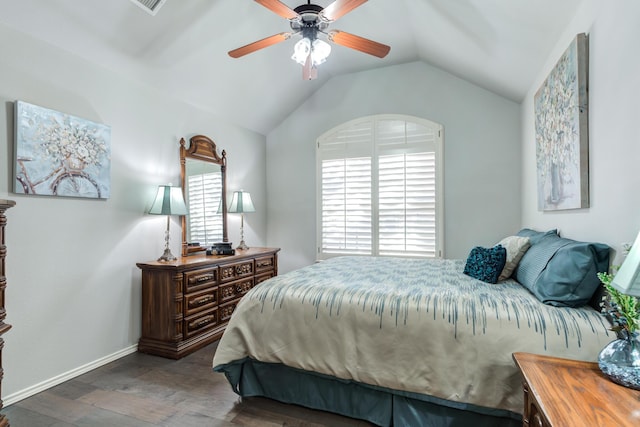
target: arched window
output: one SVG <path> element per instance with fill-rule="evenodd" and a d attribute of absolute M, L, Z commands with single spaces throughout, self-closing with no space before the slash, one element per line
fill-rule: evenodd
<path fill-rule="evenodd" d="M 403 115 L 377 115 L 349 121 L 323 134 L 317 141 L 317 242 L 319 259 L 340 255 L 378 255 L 440 258 L 443 252 L 442 183 L 442 156 L 443 126 L 427 120 Z"/>

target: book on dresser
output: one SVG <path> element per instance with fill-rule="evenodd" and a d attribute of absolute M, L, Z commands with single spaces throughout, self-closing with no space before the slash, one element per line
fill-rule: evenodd
<path fill-rule="evenodd" d="M 180 258 L 170 262 L 149 261 L 135 264 L 142 270 L 142 312 L 141 335 L 137 351 L 175 359 L 180 358 L 197 350 L 220 338 L 238 302 L 251 288 L 268 279 L 277 275 L 277 254 L 280 248 L 250 248 L 228 256 L 199 254 Z"/>

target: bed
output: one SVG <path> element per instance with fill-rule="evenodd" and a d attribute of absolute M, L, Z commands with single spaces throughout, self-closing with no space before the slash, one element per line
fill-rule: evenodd
<path fill-rule="evenodd" d="M 605 317 L 588 304 L 577 307 L 543 304 L 538 296 L 512 278 L 491 285 L 464 274 L 466 260 L 414 259 L 346 256 L 327 260 L 271 279 L 252 289 L 239 303 L 212 359 L 214 370 L 225 374 L 235 392 L 244 397 L 261 396 L 366 420 L 379 426 L 519 426 L 522 421 L 523 395 L 520 375 L 512 360 L 512 352 L 527 352 L 594 361 L 602 347 L 615 338 Z"/>

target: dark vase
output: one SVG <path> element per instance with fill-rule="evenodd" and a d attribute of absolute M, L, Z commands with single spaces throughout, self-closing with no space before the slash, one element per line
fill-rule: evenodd
<path fill-rule="evenodd" d="M 632 334 L 625 334 L 624 338 L 618 339 L 613 341 L 603 348 L 599 355 L 598 361 L 601 371 L 611 380 L 616 383 L 633 389 L 640 390 L 640 336 L 637 331 Z"/>

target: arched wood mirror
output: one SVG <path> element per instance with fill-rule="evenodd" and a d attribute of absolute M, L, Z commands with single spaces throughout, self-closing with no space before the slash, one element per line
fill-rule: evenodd
<path fill-rule="evenodd" d="M 203 135 L 197 135 L 190 138 L 188 148 L 184 137 L 180 141 L 180 156 L 181 184 L 189 214 L 182 217 L 182 256 L 187 256 L 196 252 L 204 251 L 215 243 L 228 241 L 227 228 L 226 177 L 226 153 L 223 149 L 221 156 L 218 153 L 214 141 Z"/>

